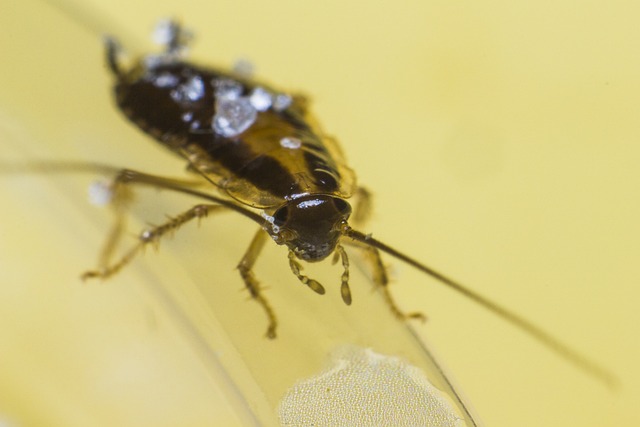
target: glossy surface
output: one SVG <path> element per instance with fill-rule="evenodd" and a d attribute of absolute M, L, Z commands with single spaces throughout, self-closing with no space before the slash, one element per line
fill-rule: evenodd
<path fill-rule="evenodd" d="M 340 151 L 328 137 L 323 135 L 307 108 L 306 101 L 298 95 L 286 108 L 270 108 L 257 112 L 248 100 L 259 91 L 268 91 L 275 98 L 282 93 L 270 89 L 266 86 L 227 72 L 198 66 L 180 59 L 172 59 L 168 53 L 158 57 L 143 57 L 128 71 L 118 70 L 115 92 L 118 105 L 131 121 L 164 145 L 188 158 L 198 170 L 203 172 L 226 193 L 241 203 L 257 208 L 273 208 L 293 199 L 312 194 L 324 194 L 350 198 L 354 190 L 355 177 L 342 158 Z M 239 123 L 238 132 L 216 129 L 226 102 L 231 114 L 248 116 Z"/>
<path fill-rule="evenodd" d="M 339 136 L 360 179 L 376 192 L 376 214 L 371 228 L 377 235 L 465 280 L 512 308 L 531 317 L 623 376 L 621 395 L 612 395 L 520 334 L 401 266 L 395 291 L 407 306 L 423 309 L 431 320 L 421 331 L 435 344 L 486 423 L 492 426 L 637 425 L 640 378 L 637 332 L 638 258 L 637 149 L 638 74 L 636 6 L 627 2 L 593 2 L 577 8 L 574 2 L 514 4 L 490 1 L 455 5 L 450 2 L 414 2 L 401 8 L 392 3 L 369 4 L 365 11 L 359 3 L 217 2 L 205 10 L 202 3 L 156 1 L 150 4 L 114 1 L 87 5 L 117 19 L 119 36 L 129 31 L 144 39 L 154 18 L 176 14 L 199 30 L 201 43 L 194 54 L 231 63 L 242 52 L 259 65 L 259 74 L 294 88 L 310 89 L 324 124 Z M 243 220 L 216 219 L 162 246 L 158 254 L 151 252 L 118 284 L 82 287 L 76 277 L 93 263 L 109 217 L 86 207 L 84 192 L 90 180 L 45 184 L 38 179 L 16 182 L 5 196 L 3 254 L 5 282 L 16 286 L 3 286 L 3 385 L 7 394 L 22 390 L 12 382 L 13 374 L 34 385 L 66 383 L 66 393 L 50 393 L 50 405 L 25 392 L 24 412 L 31 415 L 84 413 L 96 416 L 123 410 L 109 425 L 146 420 L 186 422 L 178 416 L 211 414 L 213 398 L 200 366 L 166 327 L 166 318 L 137 293 L 143 278 L 179 284 L 184 291 L 192 283 L 218 282 L 232 283 L 238 278 L 232 269 L 251 234 Z M 100 160 L 160 173 L 176 168 L 175 158 L 163 155 L 129 127 L 111 105 L 101 42 L 37 4 L 28 13 L 12 15 L 5 9 L 3 49 L 12 66 L 2 68 L 3 78 L 15 83 L 1 87 L 5 114 L 21 118 L 9 127 L 25 127 L 36 140 L 24 150 L 44 158 Z M 263 320 L 233 285 L 224 299 L 206 287 L 201 291 L 234 316 L 239 330 L 251 330 Z M 336 331 L 358 320 L 363 308 L 384 310 L 368 301 L 348 308 L 302 289 L 289 301 L 293 310 L 312 299 L 345 321 L 327 324 Z M 272 294 L 296 286 L 278 251 L 261 264 L 262 274 L 274 279 Z M 78 388 L 73 405 L 59 405 L 83 379 L 94 380 L 84 368 L 91 362 L 105 375 Z M 245 343 L 257 358 L 266 354 L 256 331 Z M 315 356 L 294 347 L 300 340 L 291 340 L 291 363 Z M 117 367 L 136 374 L 148 387 L 133 388 Z M 168 203 L 158 209 L 157 220 L 185 205 Z M 63 247 L 69 266 L 51 256 Z M 37 362 L 42 371 L 25 370 L 25 361 Z M 371 294 L 365 285 L 355 289 L 363 299 Z M 196 312 L 202 301 L 194 298 L 188 310 Z M 166 388 L 167 375 L 181 382 Z M 36 257 L 38 266 L 23 263 Z M 265 49 L 265 34 L 273 41 Z"/>

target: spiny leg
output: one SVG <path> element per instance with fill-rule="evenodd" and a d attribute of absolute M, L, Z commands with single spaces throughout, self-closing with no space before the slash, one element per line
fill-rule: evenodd
<path fill-rule="evenodd" d="M 252 270 L 255 263 L 266 241 L 267 234 L 264 230 L 260 229 L 255 235 L 242 259 L 237 267 L 244 282 L 252 298 L 260 304 L 266 313 L 268 320 L 268 326 L 266 336 L 270 339 L 276 338 L 277 321 L 273 310 L 270 305 L 262 294 L 260 289 L 260 285 L 255 276 Z"/>
<path fill-rule="evenodd" d="M 98 264 L 98 271 L 109 271 L 112 258 L 119 244 L 125 228 L 126 214 L 133 200 L 133 193 L 130 188 L 133 184 L 144 184 L 160 188 L 191 188 L 200 186 L 203 182 L 181 180 L 151 175 L 127 169 L 121 169 L 117 170 L 103 165 L 68 164 L 61 163 L 48 166 L 60 171 L 77 169 L 81 167 L 91 170 L 95 169 L 99 171 L 114 169 L 115 177 L 107 183 L 97 182 L 92 189 L 93 198 L 100 204 L 109 203 L 115 215 L 114 223 L 101 251 Z M 140 248 L 136 248 L 124 256 L 130 259 L 134 257 Z M 82 278 L 101 276 L 85 273 Z"/>
<path fill-rule="evenodd" d="M 186 223 L 194 219 L 200 219 L 208 216 L 211 213 L 225 208 L 218 205 L 200 204 L 191 208 L 178 216 L 171 218 L 166 222 L 162 224 L 143 231 L 138 238 L 138 242 L 123 256 L 116 262 L 109 265 L 102 266 L 99 270 L 89 271 L 83 274 L 82 279 L 85 279 L 97 277 L 105 279 L 115 274 L 132 261 L 138 253 L 142 251 L 148 244 L 153 244 L 157 245 L 160 239 L 167 234 L 174 232 Z"/>
<path fill-rule="evenodd" d="M 325 290 L 323 286 L 318 282 L 301 273 L 302 267 L 296 259 L 295 253 L 290 249 L 288 256 L 290 267 L 295 276 L 300 280 L 300 282 L 307 286 L 315 292 L 322 295 L 325 294 Z"/>
<path fill-rule="evenodd" d="M 426 319 L 425 315 L 419 312 L 405 313 L 399 309 L 389 289 L 389 281 L 386 268 L 383 263 L 378 249 L 353 242 L 349 242 L 347 244 L 357 247 L 363 250 L 364 254 L 372 269 L 373 280 L 376 285 L 382 292 L 384 298 L 393 314 L 400 320 L 405 320 L 410 318 L 425 321 Z"/>
<path fill-rule="evenodd" d="M 144 185 L 156 188 L 174 191 L 214 201 L 218 205 L 198 205 L 202 206 L 209 206 L 213 210 L 219 208 L 225 208 L 239 213 L 256 222 L 262 222 L 262 218 L 253 212 L 225 199 L 195 190 L 206 181 L 198 181 L 175 179 L 152 175 L 128 169 L 117 170 L 116 177 L 113 181 L 114 185 L 120 185 L 124 187 L 131 185 Z M 260 293 L 258 283 L 253 276 L 251 269 L 264 243 L 266 233 L 260 229 L 238 267 L 247 286 L 253 298 L 257 300 L 263 307 L 269 319 L 269 327 L 267 333 L 268 338 L 275 338 L 276 322 L 274 313 L 264 297 Z M 125 255 L 119 264 L 110 275 L 114 274 L 130 261 L 144 247 L 146 243 L 139 242 L 139 244 L 132 248 L 129 253 Z M 146 239 L 153 240 L 153 236 L 157 236 L 156 241 L 161 235 L 172 230 L 164 229 L 162 233 L 155 233 L 151 230 L 141 234 L 140 240 Z M 91 165 L 90 170 L 97 169 L 111 171 L 116 171 L 115 169 L 107 166 L 98 165 L 97 168 Z M 84 277 L 91 277 L 102 276 L 95 272 L 89 272 Z M 184 214 L 188 216 L 189 211 Z"/>

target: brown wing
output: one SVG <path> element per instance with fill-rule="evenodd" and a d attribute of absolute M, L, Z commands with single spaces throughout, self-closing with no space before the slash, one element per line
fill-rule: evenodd
<path fill-rule="evenodd" d="M 120 75 L 116 87 L 116 98 L 123 112 L 139 127 L 167 147 L 189 157 L 193 167 L 206 174 L 214 184 L 241 203 L 258 208 L 276 207 L 287 201 L 308 194 L 327 194 L 347 198 L 353 193 L 355 185 L 354 174 L 344 163 L 341 153 L 334 142 L 323 137 L 306 110 L 304 99 L 294 97 L 292 104 L 284 108 L 253 111 L 255 116 L 246 129 L 225 136 L 215 128 L 221 85 L 230 85 L 238 90 L 237 96 L 247 97 L 257 89 L 263 89 L 275 94 L 280 92 L 254 82 L 242 81 L 229 74 L 183 62 L 160 63 L 151 67 L 142 62 L 125 75 Z"/>
<path fill-rule="evenodd" d="M 229 146 L 229 154 L 237 161 L 232 168 L 221 165 L 218 161 L 216 177 L 219 186 L 233 198 L 245 204 L 255 207 L 273 207 L 281 205 L 284 201 L 310 194 L 329 194 L 344 198 L 350 197 L 354 191 L 355 179 L 354 172 L 336 158 L 338 153 L 329 146 L 324 139 L 308 126 L 308 122 L 298 122 L 290 116 L 271 112 L 260 113 L 255 123 L 235 140 L 226 142 Z M 211 156 L 207 161 L 211 163 Z"/>

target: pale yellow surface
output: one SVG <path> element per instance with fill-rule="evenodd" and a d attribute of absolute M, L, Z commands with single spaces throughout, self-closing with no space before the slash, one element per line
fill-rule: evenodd
<path fill-rule="evenodd" d="M 429 324 L 414 326 L 435 347 L 486 426 L 632 426 L 640 424 L 637 403 L 640 399 L 639 291 L 640 218 L 640 126 L 637 118 L 640 102 L 639 7 L 632 2 L 518 2 L 474 1 L 354 2 L 334 1 L 96 2 L 84 1 L 86 9 L 97 13 L 101 33 L 110 29 L 109 18 L 126 39 L 145 40 L 155 18 L 170 15 L 182 18 L 200 37 L 193 53 L 204 61 L 230 65 L 237 57 L 251 58 L 265 80 L 312 95 L 315 110 L 327 131 L 337 136 L 361 182 L 375 192 L 376 211 L 368 231 L 524 315 L 614 372 L 622 383 L 615 394 L 503 322 L 395 261 L 395 293 L 403 306 L 428 313 Z M 235 402 L 222 396 L 214 384 L 225 383 L 219 372 L 207 366 L 171 310 L 149 298 L 144 283 L 168 280 L 196 320 L 211 306 L 195 298 L 207 290 L 184 282 L 222 284 L 237 294 L 242 286 L 233 269 L 254 229 L 238 218 L 208 220 L 206 242 L 194 226 L 106 284 L 78 285 L 78 274 L 94 264 L 110 217 L 102 210 L 87 206 L 85 190 L 92 177 L 45 178 L 4 176 L 0 248 L 0 420 L 21 419 L 24 425 L 90 425 L 99 417 L 105 425 L 199 425 L 214 418 L 218 425 L 243 425 Z M 98 160 L 158 173 L 179 174 L 182 165 L 136 134 L 112 110 L 99 38 L 37 1 L 17 3 L 2 0 L 0 90 L 1 161 L 37 158 Z M 282 250 L 268 249 L 259 272 L 270 287 L 293 286 Z M 217 307 L 222 316 L 237 314 L 242 333 L 261 341 L 263 314 L 246 302 L 246 306 Z M 354 282 L 354 310 L 366 311 L 369 286 Z M 152 212 L 155 223 L 186 205 L 170 199 Z M 95 376 L 95 366 L 123 376 Z M 265 342 L 258 341 L 254 357 L 265 355 Z M 78 387 L 89 378 L 95 386 L 90 393 Z M 338 301 L 337 290 L 329 287 L 327 300 Z M 277 299 L 279 312 L 287 312 L 286 300 Z M 114 399 L 122 389 L 127 401 Z M 153 191 L 144 199 L 155 203 Z M 105 349 L 100 342 L 117 343 Z"/>

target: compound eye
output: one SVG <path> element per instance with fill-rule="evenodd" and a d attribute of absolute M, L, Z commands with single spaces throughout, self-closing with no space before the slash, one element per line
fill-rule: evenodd
<path fill-rule="evenodd" d="M 340 212 L 343 216 L 347 217 L 351 214 L 352 210 L 350 205 L 349 204 L 349 203 L 342 199 L 338 198 L 334 198 L 333 201 L 334 205 L 338 212 Z"/>
<path fill-rule="evenodd" d="M 289 217 L 289 209 L 288 205 L 285 205 L 280 208 L 275 212 L 273 216 L 274 220 L 273 224 L 278 227 L 282 227 L 287 221 Z"/>

